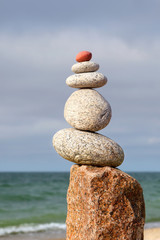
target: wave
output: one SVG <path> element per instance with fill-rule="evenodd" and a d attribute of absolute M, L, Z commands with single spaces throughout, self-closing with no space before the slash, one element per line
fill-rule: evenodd
<path fill-rule="evenodd" d="M 49 230 L 64 230 L 66 229 L 66 225 L 61 223 L 46 223 L 44 224 L 25 224 L 17 226 L 12 226 L 1 228 L 0 229 L 0 236 L 8 235 L 13 234 L 23 233 L 36 232 L 44 231 Z"/>
<path fill-rule="evenodd" d="M 0 229 L 0 236 L 3 236 L 12 234 L 25 233 L 29 233 L 40 232 L 50 230 L 65 231 L 66 229 L 66 224 L 62 223 L 50 223 L 40 224 L 36 224 L 30 223 L 32 224 L 22 224 L 18 226 L 12 226 L 1 228 Z M 145 223 L 145 229 L 150 228 L 160 228 L 160 222 L 154 222 L 150 223 Z"/>
<path fill-rule="evenodd" d="M 160 222 L 147 222 L 149 223 L 145 223 L 145 229 L 152 228 L 160 228 Z"/>

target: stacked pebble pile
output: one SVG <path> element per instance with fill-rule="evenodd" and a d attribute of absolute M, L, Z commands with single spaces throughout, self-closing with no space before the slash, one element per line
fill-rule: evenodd
<path fill-rule="evenodd" d="M 115 142 L 109 138 L 95 132 L 100 130 L 104 128 L 109 124 L 111 117 L 111 109 L 110 105 L 104 98 L 104 97 L 92 88 L 98 88 L 104 86 L 107 82 L 107 78 L 103 74 L 96 72 L 99 68 L 98 64 L 91 61 L 92 56 L 91 52 L 83 51 L 76 56 L 77 63 L 72 66 L 72 70 L 75 74 L 67 78 L 66 83 L 69 86 L 73 88 L 78 88 L 78 90 L 72 93 L 72 94 L 68 99 L 65 105 L 64 112 L 64 116 L 66 120 L 73 128 L 62 129 L 54 135 L 53 140 L 53 145 L 58 154 L 62 156 L 63 158 L 81 165 L 105 166 L 116 167 L 121 165 L 124 159 L 124 153 L 121 147 Z"/>

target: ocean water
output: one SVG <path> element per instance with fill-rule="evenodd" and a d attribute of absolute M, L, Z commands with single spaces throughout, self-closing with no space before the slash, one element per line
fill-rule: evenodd
<path fill-rule="evenodd" d="M 69 182 L 69 173 L 0 173 L 0 236 L 7 236 L 15 234 L 21 234 L 42 232 L 49 231 L 55 236 L 63 237 L 65 234 L 65 222 L 67 210 L 66 195 Z M 130 175 L 137 179 L 143 188 L 146 208 L 146 222 L 149 227 L 156 226 L 160 226 L 160 173 L 139 173 L 129 172 Z"/>

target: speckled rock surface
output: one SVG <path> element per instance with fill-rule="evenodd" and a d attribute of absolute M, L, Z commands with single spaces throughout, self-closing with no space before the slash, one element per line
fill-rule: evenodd
<path fill-rule="evenodd" d="M 104 86 L 107 82 L 107 78 L 102 74 L 98 72 L 89 72 L 87 73 L 81 73 L 69 76 L 66 80 L 66 84 L 71 87 L 76 88 L 98 88 Z"/>
<path fill-rule="evenodd" d="M 99 68 L 99 64 L 89 61 L 84 61 L 86 62 L 82 62 L 74 64 L 71 69 L 74 73 L 81 73 L 90 72 L 94 72 L 98 70 Z"/>
<path fill-rule="evenodd" d="M 109 103 L 96 91 L 92 89 L 81 89 L 72 93 L 70 97 L 68 99 L 65 105 L 64 110 L 64 116 L 66 120 L 71 126 L 76 128 L 80 130 L 95 131 L 101 130 L 107 126 L 111 118 L 111 108 Z"/>
<path fill-rule="evenodd" d="M 73 165 L 71 169 L 70 182 L 67 196 L 68 210 L 66 223 L 67 225 L 67 233 L 66 240 L 143 240 L 143 232 L 145 216 L 145 209 L 142 189 L 139 183 L 133 178 L 120 170 L 108 167 L 98 167 Z"/>
<path fill-rule="evenodd" d="M 62 156 L 64 158 L 70 161 L 74 162 L 78 164 L 83 164 L 99 166 L 109 166 L 116 167 L 123 163 L 124 157 L 124 153 L 122 149 L 117 143 L 110 139 L 100 134 L 91 132 L 81 131 L 71 128 L 66 128 L 68 129 L 63 129 L 56 133 L 53 138 L 53 145 L 58 154 Z"/>

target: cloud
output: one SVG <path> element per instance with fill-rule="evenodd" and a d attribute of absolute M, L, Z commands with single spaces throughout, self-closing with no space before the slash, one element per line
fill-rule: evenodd
<path fill-rule="evenodd" d="M 6 139 L 4 140 L 9 139 L 9 140 L 14 139 L 29 137 L 36 136 L 38 139 L 38 136 L 54 134 L 53 133 L 58 130 L 56 129 L 62 129 L 60 128 L 66 127 L 67 124 L 63 121 L 65 120 L 49 119 L 47 119 L 43 118 L 45 119 L 41 119 L 31 122 L 30 122 L 25 123 L 16 121 L 18 122 L 15 124 L 1 124 L 0 127 L 0 138 L 1 140 Z"/>
<path fill-rule="evenodd" d="M 128 77 L 133 79 L 133 75 L 137 74 L 144 75 L 144 68 L 149 67 L 150 62 L 153 69 L 155 69 L 154 65 L 160 57 L 158 49 L 160 48 L 160 41 L 155 42 L 157 44 L 145 43 L 145 47 L 136 43 L 131 44 L 122 38 L 115 37 L 94 29 L 90 29 L 87 34 L 82 30 L 77 31 L 76 29 L 67 29 L 62 31 L 54 33 L 44 32 L 35 33 L 31 32 L 17 35 L 14 34 L 0 33 L 0 52 L 1 56 L 0 59 L 2 84 L 6 86 L 8 91 L 7 83 L 11 86 L 14 91 L 15 88 L 19 89 L 24 88 L 38 89 L 48 85 L 54 87 L 58 83 L 60 78 L 64 82 L 67 74 L 71 74 L 70 68 L 75 61 L 75 57 L 78 52 L 84 49 L 89 50 L 93 52 L 93 61 L 97 61 L 101 64 L 102 72 L 106 67 L 113 75 L 113 77 L 119 77 L 122 84 Z M 139 81 L 136 77 L 133 82 Z M 135 68 L 137 68 L 137 73 L 135 73 Z M 123 75 L 118 76 L 119 72 Z M 64 86 L 61 84 L 62 90 Z M 124 69 L 125 71 L 125 77 L 124 74 Z"/>
<path fill-rule="evenodd" d="M 41 30 L 55 31 L 58 29 L 62 29 L 74 27 L 78 29 L 85 29 L 87 32 L 92 26 L 96 29 L 103 29 L 103 31 L 123 36 L 130 39 L 132 41 L 133 38 L 139 38 L 140 36 L 149 38 L 154 35 L 159 34 L 156 27 L 159 20 L 159 1 L 149 1 L 139 0 L 131 1 L 125 0 L 118 2 L 114 0 L 112 1 L 101 0 L 99 4 L 90 0 L 86 1 L 82 0 L 78 6 L 76 2 L 72 0 L 65 2 L 61 0 L 56 2 L 49 0 L 44 1 L 42 0 L 34 0 L 34 2 L 30 0 L 16 0 L 12 1 L 6 0 L 1 0 L 0 5 L 0 28 L 16 32 L 23 32 L 33 30 L 34 32 Z"/>
<path fill-rule="evenodd" d="M 118 64 L 129 62 L 142 62 L 146 61 L 149 57 L 146 49 L 142 50 L 142 49 L 135 45 L 131 45 L 122 39 L 113 36 L 109 36 L 100 31 L 95 33 L 94 29 L 90 30 L 88 34 L 84 34 L 82 30 L 78 31 L 73 29 L 54 33 L 42 32 L 34 34 L 33 32 L 20 35 L 22 34 L 17 35 L 4 33 L 0 35 L 0 47 L 1 59 L 5 59 L 10 62 L 15 63 L 17 62 L 21 66 L 23 64 L 27 66 L 34 66 L 35 68 L 39 68 L 48 69 L 54 67 L 60 68 L 61 64 L 63 67 L 67 62 L 67 60 L 74 58 L 78 50 L 76 49 L 83 50 L 83 48 L 87 48 L 91 49 L 96 56 L 105 60 L 113 61 Z M 71 54 L 75 53 L 74 55 Z"/>
<path fill-rule="evenodd" d="M 1 115 L 4 120 L 10 119 L 18 122 L 25 119 L 38 119 L 42 120 L 46 117 L 63 117 L 63 106 L 69 94 L 74 90 L 69 88 L 65 84 L 65 80 L 71 73 L 70 67 L 75 61 L 74 59 L 78 51 L 85 49 L 89 50 L 93 52 L 93 61 L 100 63 L 100 70 L 105 74 L 110 75 L 109 86 L 98 90 L 106 95 L 105 91 L 109 89 L 107 97 L 112 98 L 112 103 L 115 109 L 121 107 L 121 115 L 125 111 L 130 114 L 147 114 L 154 111 L 154 115 L 158 111 L 155 102 L 160 98 L 158 93 L 159 79 L 157 75 L 159 68 L 157 64 L 160 58 L 160 41 L 158 40 L 148 43 L 144 39 L 144 44 L 137 42 L 130 43 L 124 39 L 104 33 L 100 30 L 91 29 L 87 34 L 82 30 L 77 31 L 73 28 L 53 33 L 41 32 L 33 34 L 33 32 L 21 34 L 13 34 L 1 33 L 0 38 L 0 46 L 1 84 Z"/>
<path fill-rule="evenodd" d="M 160 144 L 160 137 L 150 137 L 148 140 L 148 144 L 151 145 Z"/>

